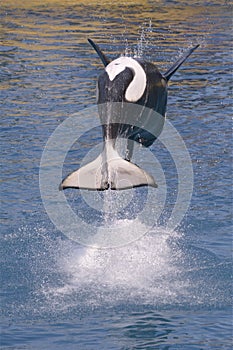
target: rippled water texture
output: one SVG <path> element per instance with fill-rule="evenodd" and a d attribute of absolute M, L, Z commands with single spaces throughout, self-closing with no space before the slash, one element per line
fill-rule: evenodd
<path fill-rule="evenodd" d="M 232 267 L 231 252 L 232 244 L 231 147 L 231 86 L 232 81 L 231 28 L 232 6 L 230 1 L 142 1 L 60 1 L 56 0 L 34 1 L 3 0 L 0 5 L 1 27 L 0 59 L 2 188 L 1 283 L 2 330 L 1 339 L 2 349 L 108 349 L 232 349 Z M 101 142 L 101 128 L 92 128 L 95 113 L 82 113 L 83 109 L 91 111 L 95 103 L 96 80 L 103 68 L 96 54 L 87 42 L 89 37 L 95 40 L 111 59 L 123 54 L 137 55 L 156 63 L 163 73 L 188 48 L 199 42 L 200 46 L 170 81 L 167 117 L 182 137 L 190 154 L 194 175 L 194 188 L 190 207 L 180 226 L 171 231 L 167 224 L 177 198 L 178 184 L 177 171 L 172 157 L 160 141 L 153 143 L 150 152 L 162 169 L 164 178 L 157 178 L 159 189 L 151 200 L 150 216 L 156 215 L 160 198 L 157 194 L 166 185 L 165 205 L 156 226 L 151 227 L 137 219 L 147 198 L 147 188 L 115 193 L 107 197 L 102 193 L 82 194 L 80 190 L 66 192 L 68 203 L 84 222 L 96 226 L 97 235 L 102 225 L 119 230 L 119 234 L 129 233 L 127 228 L 130 221 L 135 218 L 135 234 L 146 228 L 146 233 L 126 245 L 110 249 L 101 249 L 80 245 L 64 236 L 51 222 L 43 206 L 39 188 L 39 167 L 43 150 L 49 137 L 62 122 L 76 112 L 80 117 L 80 130 L 83 134 L 72 147 L 66 158 L 63 170 L 64 176 L 78 167 L 87 153 Z M 94 199 L 107 202 L 107 216 L 103 217 L 87 204 Z M 144 166 L 153 174 L 155 167 L 149 160 Z M 143 154 L 137 160 L 138 164 L 145 161 Z"/>

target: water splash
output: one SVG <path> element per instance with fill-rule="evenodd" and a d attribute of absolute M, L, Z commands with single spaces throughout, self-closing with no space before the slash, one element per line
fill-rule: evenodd
<path fill-rule="evenodd" d="M 96 306 L 110 304 L 113 306 L 121 302 L 127 301 L 131 303 L 170 303 L 178 298 L 185 295 L 186 291 L 187 281 L 181 283 L 179 279 L 175 280 L 174 277 L 178 275 L 180 268 L 176 266 L 176 262 L 181 259 L 182 251 L 178 249 L 174 252 L 172 247 L 169 242 L 172 239 L 176 239 L 181 236 L 174 232 L 169 232 L 161 228 L 154 230 L 139 240 L 129 245 L 120 248 L 103 250 L 98 248 L 80 247 L 75 248 L 67 245 L 65 254 L 58 260 L 59 268 L 67 278 L 63 286 L 55 287 L 43 291 L 50 300 L 56 298 L 65 299 L 75 295 L 78 299 L 78 303 L 83 303 L 87 306 L 94 305 Z M 119 230 L 123 229 L 120 221 Z M 135 231 L 139 228 L 135 227 Z M 137 226 L 141 224 L 138 222 Z"/>
<path fill-rule="evenodd" d="M 103 216 L 104 221 L 104 225 L 105 227 L 109 227 L 116 221 L 117 217 L 117 212 L 116 207 L 114 203 L 114 194 L 112 190 L 108 189 L 109 190 L 104 191 L 103 210 L 104 218 Z"/>
<path fill-rule="evenodd" d="M 144 56 L 144 51 L 148 48 L 149 42 L 149 33 L 153 32 L 152 31 L 152 21 L 150 20 L 148 24 L 148 26 L 145 22 L 140 28 L 140 36 L 138 40 L 137 41 L 137 47 L 135 51 L 134 52 L 134 57 L 136 58 L 140 58 Z"/>
<path fill-rule="evenodd" d="M 146 23 L 146 22 L 141 25 L 138 32 L 139 38 L 137 39 L 137 43 L 136 47 L 131 47 L 129 43 L 127 37 L 125 40 L 125 50 L 124 55 L 136 58 L 141 58 L 144 56 L 145 52 L 149 47 L 150 38 L 150 34 L 153 30 L 152 26 L 152 22 L 150 19 L 148 23 Z"/>
<path fill-rule="evenodd" d="M 32 317 L 58 318 L 85 313 L 98 308 L 132 308 L 137 310 L 146 306 L 159 309 L 170 308 L 175 308 L 187 310 L 191 307 L 210 308 L 227 307 L 232 303 L 231 295 L 232 263 L 222 261 L 207 250 L 198 248 L 185 243 L 187 239 L 183 234 L 160 227 L 153 228 L 144 236 L 130 244 L 118 248 L 108 249 L 102 249 L 80 246 L 76 243 L 61 237 L 57 237 L 57 232 L 49 229 L 47 223 L 43 228 L 41 224 L 37 227 L 24 227 L 11 235 L 7 235 L 2 242 L 3 246 L 11 260 L 15 258 L 16 264 L 13 278 L 20 281 L 31 281 L 30 285 L 25 283 L 23 290 L 19 289 L 17 293 L 18 300 L 12 304 L 10 299 L 4 307 L 7 313 L 13 317 L 19 316 Z M 114 225 L 119 225 L 119 233 L 123 226 L 127 224 L 127 220 L 115 219 Z M 135 231 L 140 229 L 141 222 L 136 222 Z M 19 249 L 23 250 L 19 257 Z"/>
<path fill-rule="evenodd" d="M 230 302 L 230 290 L 224 281 L 229 280 L 225 275 L 230 273 L 230 266 L 220 261 L 217 257 L 206 250 L 199 249 L 185 244 L 182 233 L 168 230 L 162 227 L 155 227 L 139 239 L 130 244 L 116 248 L 100 249 L 96 247 L 82 247 L 71 241 L 63 240 L 54 248 L 54 242 L 51 246 L 51 254 L 56 261 L 51 273 L 56 275 L 56 278 L 44 276 L 44 268 L 37 270 L 38 285 L 36 290 L 37 300 L 42 304 L 40 312 L 44 310 L 55 315 L 65 312 L 75 308 L 79 311 L 105 307 L 140 307 L 140 305 L 151 305 L 158 308 L 180 307 L 179 309 L 197 306 L 205 307 L 226 304 Z M 125 229 L 127 234 L 127 220 L 111 219 L 106 225 L 118 227 L 120 234 Z M 135 232 L 141 229 L 143 224 L 138 221 L 135 225 Z M 44 263 L 47 267 L 48 263 L 45 259 Z"/>

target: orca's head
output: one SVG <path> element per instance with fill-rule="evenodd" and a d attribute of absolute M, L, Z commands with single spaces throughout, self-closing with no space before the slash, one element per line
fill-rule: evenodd
<path fill-rule="evenodd" d="M 147 77 L 142 65 L 136 60 L 130 57 L 126 57 L 122 56 L 114 60 L 108 64 L 105 68 L 105 72 L 100 75 L 98 83 L 98 103 L 102 103 L 110 101 L 113 102 L 138 102 L 142 97 L 146 89 L 147 81 Z"/>

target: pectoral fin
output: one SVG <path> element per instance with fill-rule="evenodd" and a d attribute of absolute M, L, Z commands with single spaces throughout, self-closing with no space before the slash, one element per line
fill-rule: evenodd
<path fill-rule="evenodd" d="M 88 39 L 88 41 L 94 49 L 100 58 L 105 67 L 110 63 L 110 61 L 102 51 L 96 43 L 94 43 L 94 41 L 90 39 Z"/>
<path fill-rule="evenodd" d="M 163 75 L 166 79 L 168 81 L 172 76 L 185 61 L 192 53 L 193 51 L 197 49 L 200 45 L 199 44 L 195 46 L 188 51 L 179 59 L 172 65 L 167 72 Z"/>

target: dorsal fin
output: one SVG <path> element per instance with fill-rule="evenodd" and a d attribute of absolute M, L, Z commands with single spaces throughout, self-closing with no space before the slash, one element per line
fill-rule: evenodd
<path fill-rule="evenodd" d="M 88 41 L 97 53 L 105 67 L 110 63 L 110 61 L 101 50 L 98 45 L 93 42 L 94 41 L 89 38 L 88 39 L 88 40 Z"/>
<path fill-rule="evenodd" d="M 171 78 L 171 77 L 183 63 L 192 53 L 193 51 L 197 49 L 200 45 L 198 44 L 192 48 L 187 52 L 173 64 L 163 76 L 165 77 L 167 81 Z"/>

